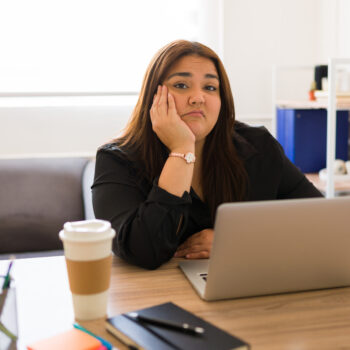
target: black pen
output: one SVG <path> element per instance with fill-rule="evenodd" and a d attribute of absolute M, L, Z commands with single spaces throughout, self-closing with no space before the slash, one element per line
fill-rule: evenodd
<path fill-rule="evenodd" d="M 135 320 L 141 321 L 143 322 L 161 326 L 166 328 L 170 328 L 175 329 L 179 331 L 195 334 L 202 334 L 205 332 L 204 328 L 196 326 L 189 325 L 188 323 L 178 323 L 170 321 L 167 321 L 159 319 L 138 314 L 137 312 L 130 312 L 132 313 L 127 313 L 126 316 L 128 316 Z"/>

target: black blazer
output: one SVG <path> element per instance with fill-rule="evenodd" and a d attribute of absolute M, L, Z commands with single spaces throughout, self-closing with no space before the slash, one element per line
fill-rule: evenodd
<path fill-rule="evenodd" d="M 110 221 L 117 234 L 113 242 L 113 249 L 116 254 L 131 263 L 150 269 L 157 268 L 163 263 L 171 259 L 178 246 L 190 236 L 206 228 L 213 228 L 208 206 L 200 200 L 192 188 L 190 193 L 185 192 L 181 198 L 171 194 L 159 187 L 157 177 L 153 182 L 149 182 L 146 177 L 140 176 L 140 163 L 131 160 L 133 155 L 125 153 L 114 142 L 101 147 L 97 152 L 96 160 L 95 177 L 92 189 L 93 205 L 96 218 L 104 219 Z M 307 179 L 304 175 L 285 155 L 281 146 L 264 127 L 253 127 L 237 122 L 233 141 L 239 155 L 244 162 L 249 180 L 249 191 L 247 200 L 251 201 L 313 197 L 323 196 Z"/>

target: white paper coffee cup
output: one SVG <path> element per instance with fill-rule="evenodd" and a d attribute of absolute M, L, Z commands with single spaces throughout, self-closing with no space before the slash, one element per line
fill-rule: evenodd
<path fill-rule="evenodd" d="M 69 280 L 70 288 L 72 293 L 73 305 L 76 320 L 88 320 L 106 317 L 109 284 L 110 282 L 112 256 L 111 252 L 112 246 L 112 240 L 115 235 L 115 231 L 111 228 L 111 224 L 107 221 L 101 220 L 84 220 L 86 221 L 69 222 L 65 223 L 63 230 L 60 231 L 59 236 L 63 242 Z"/>

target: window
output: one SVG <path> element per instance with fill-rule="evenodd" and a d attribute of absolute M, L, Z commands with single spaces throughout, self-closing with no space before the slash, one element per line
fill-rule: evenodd
<path fill-rule="evenodd" d="M 191 40 L 200 40 L 200 25 L 199 10 L 204 4 L 199 0 L 125 0 L 0 0 L 0 45 L 1 49 L 0 68 L 0 92 L 135 92 L 139 91 L 147 65 L 157 50 L 170 41 L 180 38 Z"/>

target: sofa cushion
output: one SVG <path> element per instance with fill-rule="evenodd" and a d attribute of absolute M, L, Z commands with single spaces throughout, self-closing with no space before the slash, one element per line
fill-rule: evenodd
<path fill-rule="evenodd" d="M 8 253 L 62 249 L 62 245 L 58 235 L 65 221 L 84 220 L 84 208 L 82 194 L 82 176 L 84 168 L 89 159 L 86 158 L 36 158 L 32 159 L 0 159 L 0 253 Z"/>

